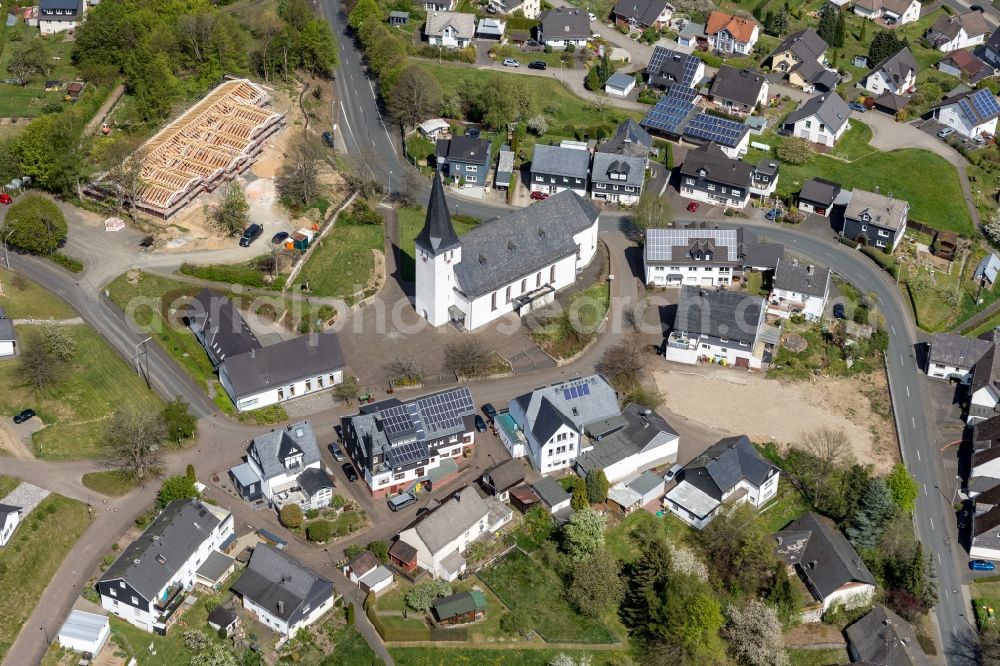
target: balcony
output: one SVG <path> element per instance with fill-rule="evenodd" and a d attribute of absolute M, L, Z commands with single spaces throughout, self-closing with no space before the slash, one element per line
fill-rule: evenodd
<path fill-rule="evenodd" d="M 698 338 L 688 336 L 682 332 L 672 331 L 668 337 L 667 346 L 671 348 L 693 351 L 698 349 L 699 342 Z"/>

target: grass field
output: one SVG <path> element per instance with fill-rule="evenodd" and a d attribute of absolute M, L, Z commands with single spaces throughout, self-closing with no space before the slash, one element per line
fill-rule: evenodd
<path fill-rule="evenodd" d="M 570 358 L 584 349 L 594 337 L 608 310 L 610 295 L 610 284 L 603 280 L 574 295 L 571 299 L 567 311 L 570 316 L 570 322 L 579 322 L 579 330 L 571 329 L 563 325 L 563 319 L 558 319 L 539 328 L 532 332 L 533 339 L 549 354 L 558 359 Z"/>
<path fill-rule="evenodd" d="M 163 664 L 188 664 L 195 653 L 185 646 L 183 638 L 186 627 L 176 626 L 164 636 L 148 633 L 111 615 L 112 640 L 127 650 L 137 661 L 140 666 L 159 666 Z M 208 613 L 205 607 L 206 597 L 202 596 L 180 617 L 188 628 L 203 629 L 203 633 L 209 638 L 211 643 L 221 642 L 217 635 L 211 631 L 207 624 Z M 155 656 L 147 648 L 152 644 L 155 651 Z"/>
<path fill-rule="evenodd" d="M 0 269 L 0 283 L 3 287 L 3 294 L 0 298 L 0 307 L 5 308 L 8 318 L 62 319 L 76 317 L 76 312 L 59 297 L 43 288 L 36 283 L 20 276 L 15 278 L 14 274 L 4 269 Z M 15 286 L 15 282 L 21 284 L 23 288 Z"/>
<path fill-rule="evenodd" d="M 136 487 L 136 483 L 132 480 L 125 477 L 117 470 L 107 470 L 109 471 L 93 472 L 84 474 L 81 480 L 84 486 L 88 488 L 104 495 L 115 497 L 121 496 L 126 494 Z"/>
<path fill-rule="evenodd" d="M 20 86 L 0 83 L 0 117 L 31 117 L 41 115 L 47 102 L 63 103 L 64 89 L 57 92 L 45 92 L 44 87 L 45 80 L 59 80 L 65 84 L 76 78 L 76 70 L 72 65 L 70 56 L 73 44 L 64 34 L 48 36 L 41 36 L 38 29 L 28 26 L 18 19 L 14 27 L 7 27 L 4 36 L 5 43 L 0 46 L 0 69 L 7 77 L 7 67 L 14 54 L 25 47 L 31 41 L 37 40 L 43 44 L 49 71 L 30 80 L 26 86 Z M 15 34 L 21 37 L 16 41 L 10 37 Z"/>
<path fill-rule="evenodd" d="M 376 656 L 372 649 L 358 631 L 353 627 L 343 626 L 329 634 L 334 646 L 334 651 L 323 661 L 323 666 L 372 666 L 383 663 Z"/>
<path fill-rule="evenodd" d="M 78 352 L 61 379 L 52 387 L 37 391 L 27 386 L 19 379 L 17 361 L 0 364 L 0 382 L 6 389 L 0 393 L 0 414 L 9 416 L 30 405 L 47 426 L 33 436 L 34 455 L 47 459 L 76 459 L 100 456 L 106 419 L 118 408 L 134 406 L 144 411 L 159 411 L 164 405 L 157 395 L 147 388 L 143 380 L 87 325 L 67 327 L 77 344 Z"/>
<path fill-rule="evenodd" d="M 6 547 L 0 550 L 0 593 L 8 602 L 0 613 L 0 660 L 6 654 L 24 623 L 33 610 L 45 588 L 49 583 L 69 551 L 91 522 L 86 504 L 53 494 L 40 503 L 23 521 Z"/>
<path fill-rule="evenodd" d="M 350 297 L 364 290 L 374 270 L 374 258 L 372 250 L 384 250 L 384 225 L 343 225 L 337 224 L 313 251 L 294 283 L 298 286 L 308 279 L 311 291 L 318 296 L 339 298 L 351 303 Z"/>
<path fill-rule="evenodd" d="M 849 659 L 846 649 L 840 648 L 838 649 L 824 649 L 820 650 L 804 649 L 788 649 L 787 652 L 790 666 L 827 666 L 848 663 Z"/>
<path fill-rule="evenodd" d="M 401 278 L 405 281 L 413 281 L 415 277 L 415 239 L 422 228 L 426 217 L 426 208 L 404 207 L 398 209 L 397 214 L 398 218 L 400 246 L 399 269 Z M 462 236 L 477 225 L 474 223 L 460 219 L 452 221 L 457 235 Z"/>
<path fill-rule="evenodd" d="M 624 663 L 630 663 L 627 652 L 621 651 L 558 650 L 554 649 L 512 649 L 452 648 L 442 644 L 442 647 L 425 647 L 391 648 L 389 652 L 397 666 L 547 666 L 557 654 L 563 653 L 576 659 L 590 657 L 590 666 L 612 666 Z"/>
<path fill-rule="evenodd" d="M 646 511 L 635 511 L 607 531 L 605 540 L 608 551 L 625 563 L 633 562 L 638 558 L 640 551 L 634 537 L 637 530 L 645 528 L 659 529 L 669 541 L 676 543 L 683 543 L 688 541 L 694 534 L 693 530 L 674 515 L 666 512 L 663 517 L 658 517 Z"/>
<path fill-rule="evenodd" d="M 2 499 L 12 491 L 20 484 L 20 480 L 14 477 L 8 476 L 0 475 L 0 499 Z"/>
<path fill-rule="evenodd" d="M 830 156 L 843 160 L 852 161 L 878 151 L 870 145 L 873 134 L 869 126 L 859 121 L 854 121 L 837 142 Z"/>

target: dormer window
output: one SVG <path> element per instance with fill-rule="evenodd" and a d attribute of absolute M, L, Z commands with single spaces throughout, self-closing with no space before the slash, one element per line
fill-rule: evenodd
<path fill-rule="evenodd" d="M 300 454 L 287 456 L 284 461 L 286 469 L 291 469 L 298 466 L 302 464 L 303 456 Z"/>

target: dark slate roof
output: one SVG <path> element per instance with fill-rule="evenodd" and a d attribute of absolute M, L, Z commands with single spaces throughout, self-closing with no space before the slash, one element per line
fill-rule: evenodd
<path fill-rule="evenodd" d="M 561 259 L 576 253 L 578 248 L 572 237 L 595 224 L 600 212 L 593 203 L 570 190 L 564 190 L 550 198 L 475 227 L 461 238 L 462 259 L 455 267 L 456 278 L 463 293 L 471 300 L 544 268 Z"/>
<path fill-rule="evenodd" d="M 5 341 L 9 341 L 16 340 L 15 332 L 12 320 L 7 318 L 6 313 L 4 308 L 0 307 L 0 340 Z"/>
<path fill-rule="evenodd" d="M 592 32 L 588 15 L 585 11 L 575 8 L 567 8 L 559 7 L 550 10 L 542 15 L 541 20 L 542 37 L 546 40 L 575 39 L 582 39 L 589 38 Z"/>
<path fill-rule="evenodd" d="M 415 547 L 401 540 L 397 540 L 389 549 L 389 554 L 398 560 L 405 563 L 415 562 L 417 555 L 417 551 Z"/>
<path fill-rule="evenodd" d="M 988 419 L 973 424 L 972 439 L 974 449 L 978 450 L 991 447 L 996 440 L 1000 439 L 1000 416 L 995 416 Z"/>
<path fill-rule="evenodd" d="M 415 240 L 418 245 L 429 250 L 432 254 L 437 255 L 459 246 L 459 238 L 454 229 L 439 174 L 435 173 L 432 179 L 432 188 L 430 196 L 424 225 Z"/>
<path fill-rule="evenodd" d="M 652 139 L 646 130 L 633 120 L 629 118 L 618 126 L 615 136 L 599 145 L 597 149 L 597 153 L 608 153 L 635 157 L 646 158 L 652 148 Z"/>
<path fill-rule="evenodd" d="M 803 199 L 810 202 L 823 205 L 827 207 L 831 206 L 841 190 L 841 185 L 821 178 L 811 178 L 803 183 L 799 195 L 799 199 Z"/>
<path fill-rule="evenodd" d="M 788 35 L 770 55 L 769 59 L 783 52 L 790 51 L 800 60 L 805 61 L 809 60 L 816 61 L 829 47 L 813 28 L 807 28 Z"/>
<path fill-rule="evenodd" d="M 461 135 L 443 139 L 437 139 L 436 144 L 436 157 L 445 158 L 449 161 L 457 161 L 476 165 L 486 164 L 489 155 L 491 143 L 485 138 L 476 138 L 466 135 Z"/>
<path fill-rule="evenodd" d="M 334 594 L 333 583 L 285 553 L 267 544 L 260 544 L 255 547 L 247 567 L 232 587 L 233 591 L 257 604 L 281 620 L 288 621 L 301 614 L 301 608 L 307 601 L 312 609 Z M 279 601 L 283 605 L 279 611 Z"/>
<path fill-rule="evenodd" d="M 213 550 L 197 570 L 197 575 L 211 581 L 216 582 L 232 567 L 235 561 L 234 559 L 217 550 Z"/>
<path fill-rule="evenodd" d="M 705 172 L 704 178 L 712 182 L 749 189 L 754 166 L 740 160 L 735 160 L 726 156 L 717 144 L 710 142 L 688 152 L 685 160 L 680 169 L 681 175 L 696 178 L 701 177 L 701 171 Z"/>
<path fill-rule="evenodd" d="M 297 477 L 297 481 L 303 490 L 310 498 L 322 490 L 328 488 L 332 489 L 334 487 L 332 481 L 328 475 L 320 469 L 316 468 L 310 468 L 305 470 Z"/>
<path fill-rule="evenodd" d="M 778 468 L 762 457 L 753 446 L 748 438 L 744 435 L 724 438 L 710 447 L 684 467 L 682 480 L 695 486 L 703 492 L 716 500 L 721 501 L 723 495 L 732 489 L 744 479 L 759 487 L 772 475 L 779 472 Z"/>
<path fill-rule="evenodd" d="M 694 60 L 698 59 L 694 56 L 660 46 L 656 46 L 650 58 L 650 64 L 646 69 L 650 85 L 666 88 L 674 84 L 678 84 L 685 87 L 692 87 L 700 82 L 693 79 L 698 67 Z"/>
<path fill-rule="evenodd" d="M 590 155 L 588 150 L 540 144 L 535 146 L 530 168 L 532 173 L 549 174 L 582 179 L 586 180 L 589 169 Z"/>
<path fill-rule="evenodd" d="M 990 549 L 1000 549 L 1000 513 L 1000 505 L 997 505 L 985 513 L 978 515 L 974 515 L 972 521 L 972 547 L 976 547 Z"/>
<path fill-rule="evenodd" d="M 845 101 L 836 92 L 812 97 L 798 109 L 786 117 L 785 124 L 792 124 L 800 120 L 814 116 L 836 133 L 848 121 L 850 114 L 850 109 Z"/>
<path fill-rule="evenodd" d="M 550 507 L 555 506 L 570 499 L 571 495 L 556 481 L 550 477 L 544 477 L 534 482 L 530 485 L 543 503 Z"/>
<path fill-rule="evenodd" d="M 193 320 L 202 328 L 206 344 L 212 353 L 219 361 L 255 350 L 260 350 L 262 346 L 231 300 L 206 288 L 200 291 L 195 298 L 186 308 L 187 317 Z"/>
<path fill-rule="evenodd" d="M 929 355 L 929 362 L 961 368 L 972 368 L 992 346 L 991 342 L 976 338 L 971 338 L 949 333 L 934 334 L 930 344 Z"/>
<path fill-rule="evenodd" d="M 486 601 L 484 595 L 477 590 L 462 592 L 434 600 L 432 605 L 435 616 L 441 621 L 469 613 L 486 610 Z"/>
<path fill-rule="evenodd" d="M 493 488 L 496 493 L 501 493 L 523 482 L 525 478 L 524 469 L 520 462 L 514 459 L 509 459 L 485 471 L 483 475 L 484 484 L 489 479 L 487 485 Z"/>
<path fill-rule="evenodd" d="M 77 11 L 79 10 L 80 0 L 40 0 L 39 6 L 42 11 L 50 10 Z"/>
<path fill-rule="evenodd" d="M 5 516 L 12 513 L 18 513 L 23 509 L 21 507 L 5 504 L 0 503 L 0 516 Z"/>
<path fill-rule="evenodd" d="M 871 69 L 865 78 L 881 70 L 885 73 L 890 83 L 897 87 L 905 81 L 907 74 L 911 71 L 915 73 L 918 69 L 915 59 L 908 47 L 903 47 L 900 51 L 886 58 Z"/>
<path fill-rule="evenodd" d="M 613 12 L 615 15 L 624 19 L 633 19 L 643 26 L 651 26 L 663 12 L 668 4 L 666 0 L 619 0 L 615 6 Z"/>
<path fill-rule="evenodd" d="M 739 292 L 707 290 L 694 286 L 687 285 L 682 287 L 673 329 L 694 336 L 701 334 L 719 338 L 725 338 L 750 344 L 754 343 L 763 310 L 763 298 Z"/>
<path fill-rule="evenodd" d="M 859 620 L 846 628 L 845 633 L 859 661 L 875 664 L 890 664 L 894 666 L 929 666 L 930 663 L 919 644 L 914 630 L 908 622 L 881 604 Z"/>
<path fill-rule="evenodd" d="M 968 37 L 973 38 L 990 33 L 990 26 L 980 11 L 969 11 L 964 13 L 955 15 L 942 14 L 928 30 L 925 37 L 937 48 L 941 44 L 946 43 L 956 38 L 963 27 Z"/>
<path fill-rule="evenodd" d="M 199 500 L 176 500 L 167 505 L 140 536 L 129 545 L 101 577 L 100 582 L 123 580 L 139 593 L 147 601 L 151 601 L 174 576 L 220 523 L 219 517 Z"/>
<path fill-rule="evenodd" d="M 1000 381 L 1000 356 L 996 352 L 996 345 L 992 345 L 990 349 L 985 352 L 974 368 L 970 388 L 972 394 L 984 387 Z"/>
<path fill-rule="evenodd" d="M 995 484 L 985 490 L 977 493 L 974 499 L 978 509 L 979 505 L 990 506 L 997 506 L 1000 502 L 1000 484 Z M 976 478 L 987 479 L 990 477 L 973 477 Z"/>
<path fill-rule="evenodd" d="M 577 458 L 576 463 L 585 474 L 592 470 L 600 470 L 639 453 L 662 434 L 672 437 L 677 436 L 677 432 L 656 412 L 630 402 L 621 412 L 627 425 L 594 443 L 594 447 Z"/>
<path fill-rule="evenodd" d="M 720 66 L 710 89 L 710 96 L 733 101 L 749 106 L 756 104 L 762 88 L 767 82 L 766 78 L 762 72 L 748 69 L 738 69 L 728 65 Z"/>
<path fill-rule="evenodd" d="M 302 453 L 302 465 L 306 466 L 320 461 L 320 454 L 313 428 L 307 420 L 279 429 L 273 429 L 269 432 L 254 438 L 248 446 L 248 455 L 258 462 L 266 478 L 269 479 L 287 472 L 282 462 L 287 456 Z"/>
<path fill-rule="evenodd" d="M 779 261 L 773 280 L 773 288 L 799 293 L 811 296 L 821 297 L 827 293 L 831 272 L 829 268 L 802 263 L 794 261 Z"/>
<path fill-rule="evenodd" d="M 645 159 L 641 157 L 624 156 L 605 152 L 599 152 L 594 155 L 591 182 L 604 182 L 637 187 L 641 187 L 644 181 L 645 167 Z M 609 176 L 613 173 L 625 173 L 626 180 L 615 180 Z"/>
<path fill-rule="evenodd" d="M 263 391 L 276 386 L 286 385 L 302 379 L 331 373 L 342 369 L 346 366 L 342 349 L 336 334 L 329 332 L 304 335 L 250 352 L 227 358 L 222 364 L 227 372 L 237 399 Z"/>
<path fill-rule="evenodd" d="M 232 610 L 219 604 L 207 617 L 207 622 L 219 627 L 227 628 L 237 621 L 237 614 Z"/>
<path fill-rule="evenodd" d="M 807 512 L 775 535 L 778 555 L 789 565 L 796 565 L 806 579 L 811 589 L 819 593 L 820 599 L 824 599 L 844 585 L 853 582 L 875 585 L 876 581 L 852 546 L 830 520 L 812 512 Z"/>

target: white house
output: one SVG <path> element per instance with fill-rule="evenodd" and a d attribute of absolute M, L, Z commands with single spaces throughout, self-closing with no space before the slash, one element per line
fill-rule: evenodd
<path fill-rule="evenodd" d="M 450 12 L 454 10 L 456 5 L 456 0 L 426 0 L 424 3 L 424 8 L 427 13 L 436 12 Z"/>
<path fill-rule="evenodd" d="M 488 6 L 498 13 L 508 15 L 513 14 L 518 11 L 522 13 L 524 17 L 533 20 L 538 18 L 541 10 L 541 4 L 540 0 L 489 0 Z"/>
<path fill-rule="evenodd" d="M 740 277 L 745 269 L 774 269 L 783 253 L 783 245 L 759 243 L 755 234 L 747 228 L 725 229 L 690 227 L 686 228 L 647 229 L 644 247 L 644 272 L 646 284 L 661 287 L 677 287 L 685 284 L 711 287 L 726 286 Z"/>
<path fill-rule="evenodd" d="M 415 549 L 417 565 L 429 572 L 432 577 L 452 581 L 466 570 L 466 561 L 462 555 L 470 544 L 484 535 L 497 532 L 513 518 L 513 510 L 508 506 L 495 500 L 483 497 L 471 486 L 465 486 L 446 499 L 436 508 L 418 519 L 416 523 L 400 532 L 399 540 Z"/>
<path fill-rule="evenodd" d="M 605 152 L 598 152 L 594 154 L 590 180 L 591 198 L 626 206 L 636 204 L 641 196 L 645 175 L 646 158 Z"/>
<path fill-rule="evenodd" d="M 918 69 L 916 61 L 909 48 L 905 47 L 893 55 L 888 57 L 871 69 L 867 75 L 860 81 L 859 87 L 876 95 L 881 95 L 887 92 L 897 95 L 906 95 L 914 91 L 916 83 L 916 77 Z"/>
<path fill-rule="evenodd" d="M 245 462 L 229 470 L 229 475 L 235 489 L 245 501 L 255 502 L 261 500 L 279 510 L 286 504 L 297 504 L 305 510 L 329 507 L 333 492 L 333 484 L 330 478 L 322 469 L 320 453 L 312 426 L 307 420 L 255 437 L 247 447 Z"/>
<path fill-rule="evenodd" d="M 812 143 L 833 147 L 849 127 L 850 109 L 845 101 L 835 93 L 812 97 L 798 109 L 787 116 L 783 127 L 797 137 L 804 138 Z"/>
<path fill-rule="evenodd" d="M 543 474 L 548 474 L 572 467 L 579 456 L 593 447 L 593 443 L 583 437 L 591 424 L 601 427 L 609 420 L 621 418 L 617 397 L 613 388 L 598 374 L 537 389 L 512 399 L 508 406 L 510 415 L 526 436 L 527 454 L 536 470 Z"/>
<path fill-rule="evenodd" d="M 17 348 L 17 340 L 12 320 L 7 318 L 4 308 L 0 307 L 0 357 L 12 356 L 16 354 Z"/>
<path fill-rule="evenodd" d="M 679 444 L 679 435 L 659 414 L 650 409 L 631 403 L 622 410 L 620 417 L 589 425 L 585 429 L 592 445 L 577 457 L 574 468 L 577 474 L 585 478 L 590 473 L 603 471 L 609 482 L 613 483 L 633 477 L 648 470 L 676 462 Z"/>
<path fill-rule="evenodd" d="M 706 25 L 705 31 L 709 44 L 713 49 L 729 54 L 751 54 L 760 34 L 760 25 L 752 18 L 732 15 L 716 10 L 711 12 Z"/>
<path fill-rule="evenodd" d="M 805 213 L 814 213 L 829 218 L 834 205 L 842 191 L 840 184 L 820 178 L 812 178 L 802 183 L 801 189 L 797 197 L 799 210 Z"/>
<path fill-rule="evenodd" d="M 416 238 L 416 256 L 414 308 L 419 315 L 435 326 L 452 323 L 466 330 L 472 330 L 513 312 L 523 315 L 552 301 L 557 291 L 575 283 L 577 272 L 590 263 L 596 254 L 599 211 L 593 203 L 570 191 L 563 191 L 545 200 L 477 226 L 460 239 L 454 229 L 439 178 L 434 178 L 425 225 Z"/>
<path fill-rule="evenodd" d="M 428 13 L 424 30 L 424 34 L 430 45 L 441 46 L 447 48 L 466 48 L 471 42 L 475 35 L 475 15 L 445 11 L 435 11 Z"/>
<path fill-rule="evenodd" d="M 880 19 L 890 25 L 902 25 L 913 22 L 919 19 L 921 6 L 919 0 L 858 0 L 854 5 L 853 10 L 855 14 L 871 20 Z"/>
<path fill-rule="evenodd" d="M 991 560 L 1000 560 L 1000 504 L 985 512 L 972 517 L 971 540 L 969 554 L 970 558 L 979 558 Z"/>
<path fill-rule="evenodd" d="M 542 15 L 537 38 L 546 46 L 559 50 L 572 46 L 576 48 L 584 47 L 593 34 L 587 12 L 581 9 L 565 7 L 556 7 Z"/>
<path fill-rule="evenodd" d="M 665 496 L 663 505 L 685 522 L 699 530 L 703 529 L 713 519 L 724 503 L 748 502 L 758 510 L 777 494 L 780 470 L 760 455 L 745 435 L 725 438 L 713 445 L 686 465 L 677 475 L 678 483 Z"/>
<path fill-rule="evenodd" d="M 983 88 L 958 94 L 943 101 L 933 109 L 933 116 L 940 123 L 952 128 L 959 134 L 970 139 L 984 136 L 992 136 L 996 134 L 997 120 L 1000 115 L 1000 105 L 990 89 Z"/>
<path fill-rule="evenodd" d="M 673 327 L 667 339 L 664 355 L 667 361 L 689 364 L 705 361 L 743 368 L 761 368 L 765 351 L 775 343 L 764 340 L 760 333 L 764 330 L 764 300 L 759 297 L 736 291 L 715 291 L 705 287 L 682 285 Z"/>
<path fill-rule="evenodd" d="M 82 0 L 40 0 L 39 9 L 38 26 L 41 34 L 45 35 L 54 34 L 75 29 L 83 19 L 86 7 Z"/>
<path fill-rule="evenodd" d="M 373 592 L 377 593 L 391 586 L 394 581 L 393 573 L 385 567 L 380 565 L 376 556 L 371 551 L 366 550 L 348 563 L 343 569 L 344 575 L 366 593 Z"/>
<path fill-rule="evenodd" d="M 755 169 L 752 165 L 734 157 L 723 148 L 714 142 L 709 142 L 696 149 L 690 150 L 680 168 L 679 190 L 682 197 L 713 205 L 721 205 L 727 208 L 743 208 L 749 203 L 754 180 Z M 744 137 L 749 138 L 749 130 Z M 778 175 L 774 173 L 775 183 Z"/>
<path fill-rule="evenodd" d="M 244 608 L 270 629 L 287 638 L 317 621 L 332 608 L 336 598 L 333 583 L 277 548 L 262 543 L 255 547 L 246 568 L 231 589 L 241 598 Z"/>
<path fill-rule="evenodd" d="M 981 11 L 969 11 L 958 15 L 942 14 L 928 30 L 924 38 L 935 48 L 944 52 L 948 52 L 977 46 L 983 44 L 991 30 Z"/>
<path fill-rule="evenodd" d="M 63 648 L 86 655 L 91 655 L 95 657 L 100 653 L 110 636 L 110 623 L 107 615 L 94 612 L 89 612 L 73 608 L 60 629 L 57 638 L 59 645 Z"/>
<path fill-rule="evenodd" d="M 128 546 L 96 583 L 102 607 L 129 623 L 148 632 L 164 632 L 170 618 L 196 583 L 197 570 L 210 554 L 235 536 L 232 514 L 222 508 L 195 500 L 176 500 L 167 505 L 139 537 Z"/>
<path fill-rule="evenodd" d="M 1000 357 L 997 353 L 995 340 L 991 331 L 989 339 L 992 344 L 989 348 L 975 364 L 969 386 L 970 399 L 967 417 L 967 425 L 973 425 L 980 421 L 988 419 L 1000 413 Z M 1000 478 L 1000 469 L 997 474 L 987 474 L 996 478 Z M 975 473 L 971 476 L 984 476 L 980 473 Z"/>
<path fill-rule="evenodd" d="M 6 546 L 11 539 L 20 522 L 22 514 L 23 508 L 6 504 L 0 504 L 0 547 Z"/>
<path fill-rule="evenodd" d="M 488 495 L 504 502 L 508 501 L 511 489 L 522 484 L 525 479 L 524 469 L 520 462 L 512 458 L 486 470 L 480 480 L 481 485 Z"/>
<path fill-rule="evenodd" d="M 786 319 L 795 314 L 801 314 L 809 321 L 819 321 L 823 316 L 829 294 L 831 279 L 831 269 L 810 264 L 802 264 L 793 258 L 792 260 L 779 260 L 772 282 L 772 290 L 769 295 L 767 312 Z"/>
<path fill-rule="evenodd" d="M 635 77 L 621 72 L 617 72 L 610 77 L 605 84 L 605 92 L 609 95 L 622 98 L 626 97 L 632 92 L 636 85 L 636 81 Z"/>
<path fill-rule="evenodd" d="M 980 338 L 972 338 L 950 333 L 939 333 L 934 335 L 929 345 L 927 357 L 926 374 L 931 377 L 958 381 L 964 384 L 969 384 L 972 379 L 974 368 L 981 358 L 990 350 L 993 345 L 992 341 Z"/>

